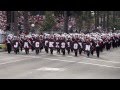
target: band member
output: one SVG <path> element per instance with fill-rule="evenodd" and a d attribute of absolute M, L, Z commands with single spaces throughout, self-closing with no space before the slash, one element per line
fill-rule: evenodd
<path fill-rule="evenodd" d="M 68 54 L 70 54 L 71 45 L 71 41 L 69 37 L 67 41 L 67 46 L 66 51 L 67 49 Z"/>
<path fill-rule="evenodd" d="M 30 42 L 28 38 L 26 37 L 25 36 L 24 45 L 25 53 L 28 54 L 29 54 Z"/>
<path fill-rule="evenodd" d="M 33 34 L 32 37 L 30 38 L 31 44 L 31 48 L 33 52 L 35 48 L 35 36 Z"/>
<path fill-rule="evenodd" d="M 83 44 L 83 50 L 85 55 L 86 51 L 85 49 L 86 47 L 86 40 L 84 38 L 82 42 L 83 42 L 82 46 Z"/>
<path fill-rule="evenodd" d="M 106 40 L 106 44 L 105 42 L 106 48 L 107 52 L 109 49 L 109 42 L 107 38 Z"/>
<path fill-rule="evenodd" d="M 117 38 L 116 43 L 117 43 L 117 47 L 119 47 L 119 39 L 120 38 L 116 37 Z"/>
<path fill-rule="evenodd" d="M 59 38 L 56 38 L 55 46 L 58 54 L 60 54 L 60 42 Z"/>
<path fill-rule="evenodd" d="M 72 37 L 71 44 L 71 51 L 72 53 L 74 49 L 73 48 L 73 43 L 75 39 L 76 38 Z"/>
<path fill-rule="evenodd" d="M 90 43 L 91 47 L 91 51 L 90 49 L 92 56 L 94 54 L 95 48 L 95 43 L 93 39 L 92 39 Z"/>
<path fill-rule="evenodd" d="M 74 40 L 73 45 L 73 47 L 74 51 L 76 57 L 78 53 L 79 45 L 77 41 L 78 40 Z"/>
<path fill-rule="evenodd" d="M 79 40 L 78 44 L 79 42 L 79 53 L 81 56 L 81 54 L 83 50 L 83 44 L 82 40 Z"/>
<path fill-rule="evenodd" d="M 105 44 L 106 42 L 104 37 L 101 37 L 102 41 L 102 52 L 105 48 Z"/>
<path fill-rule="evenodd" d="M 6 40 L 7 48 L 8 53 L 10 54 L 10 53 L 12 49 L 12 40 L 11 42 L 12 38 L 11 36 L 8 36 Z"/>
<path fill-rule="evenodd" d="M 104 46 L 103 40 L 101 38 L 100 43 L 100 51 L 103 52 Z"/>
<path fill-rule="evenodd" d="M 44 46 L 46 54 L 47 53 L 49 52 L 48 48 L 49 50 L 49 40 L 47 36 L 44 41 Z"/>
<path fill-rule="evenodd" d="M 53 37 L 51 37 L 49 41 L 49 43 L 50 53 L 53 54 L 54 46 L 55 48 L 55 43 Z"/>
<path fill-rule="evenodd" d="M 115 38 L 115 48 L 119 47 L 118 46 L 118 45 L 117 42 L 118 44 L 118 39 L 116 35 Z"/>
<path fill-rule="evenodd" d="M 17 36 L 15 36 L 13 42 L 14 51 L 16 54 L 20 52 L 19 51 L 20 44 Z"/>
<path fill-rule="evenodd" d="M 108 50 L 110 50 L 111 46 L 111 40 L 112 39 L 108 38 Z"/>
<path fill-rule="evenodd" d="M 115 48 L 115 37 L 113 35 L 112 40 L 112 47 Z"/>
<path fill-rule="evenodd" d="M 44 42 L 43 37 L 44 36 L 40 35 L 40 53 L 44 47 Z"/>
<path fill-rule="evenodd" d="M 64 56 L 65 54 L 66 45 L 65 38 L 62 37 L 61 40 L 60 47 L 61 45 L 61 51 Z"/>
<path fill-rule="evenodd" d="M 119 36 L 118 47 L 120 47 L 120 34 Z"/>
<path fill-rule="evenodd" d="M 97 39 L 96 46 L 96 53 L 98 58 L 99 58 L 100 50 L 100 44 L 98 40 Z"/>
<path fill-rule="evenodd" d="M 36 37 L 35 44 L 35 48 L 36 54 L 39 54 L 40 42 L 39 37 Z"/>
<path fill-rule="evenodd" d="M 24 44 L 24 38 L 22 36 L 20 39 L 20 47 L 21 51 L 22 51 Z"/>
<path fill-rule="evenodd" d="M 87 53 L 88 58 L 90 54 L 91 45 L 90 47 L 90 41 L 87 39 L 85 47 L 85 50 Z"/>

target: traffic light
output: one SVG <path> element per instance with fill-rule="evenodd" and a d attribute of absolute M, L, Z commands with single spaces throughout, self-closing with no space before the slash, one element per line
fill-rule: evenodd
<path fill-rule="evenodd" d="M 14 11 L 7 11 L 6 15 L 7 13 L 7 23 L 14 23 Z"/>

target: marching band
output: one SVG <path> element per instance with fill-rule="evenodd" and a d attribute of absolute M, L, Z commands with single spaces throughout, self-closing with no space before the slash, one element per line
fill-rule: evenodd
<path fill-rule="evenodd" d="M 56 33 L 54 34 L 49 34 L 45 33 L 43 34 L 39 34 L 41 35 L 36 34 L 28 35 L 24 35 L 14 36 L 11 34 L 8 35 L 6 40 L 7 50 L 10 55 L 10 53 L 12 50 L 13 49 L 16 55 L 20 53 L 19 49 L 20 49 L 22 53 L 23 48 L 24 49 L 26 54 L 30 54 L 29 53 L 30 48 L 33 52 L 35 49 L 36 54 L 38 54 L 44 49 L 46 53 L 54 54 L 52 53 L 56 50 L 58 54 L 62 53 L 60 54 L 66 55 L 66 51 L 68 55 L 72 52 L 74 52 L 75 56 L 78 56 L 78 52 L 81 55 L 83 51 L 89 58 L 89 56 L 94 54 L 95 51 L 98 58 L 100 56 L 100 52 L 103 52 L 103 50 L 110 50 L 111 48 L 115 48 L 120 47 L 120 33 L 90 33 L 86 34 L 82 33 L 75 33 L 65 34 L 67 33 L 61 34 Z"/>

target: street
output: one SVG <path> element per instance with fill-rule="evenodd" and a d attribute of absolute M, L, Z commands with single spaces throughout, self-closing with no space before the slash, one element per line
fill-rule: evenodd
<path fill-rule="evenodd" d="M 57 54 L 55 50 L 53 55 L 47 54 L 43 51 L 38 55 L 35 55 L 35 52 L 31 52 L 31 50 L 29 55 L 25 55 L 25 53 L 24 51 L 17 55 L 13 52 L 10 54 L 9 54 L 6 52 L 0 52 L 0 79 L 120 79 L 120 49 L 118 48 L 114 49 L 112 49 L 109 51 L 103 50 L 105 51 L 101 53 L 100 58 L 98 58 L 96 57 L 96 53 L 88 58 L 87 57 L 87 56 L 83 53 L 77 57 L 74 56 L 74 52 L 69 55 L 65 55 L 65 56 Z"/>

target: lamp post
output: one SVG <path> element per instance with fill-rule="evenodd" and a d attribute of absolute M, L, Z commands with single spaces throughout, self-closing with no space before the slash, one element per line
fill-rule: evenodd
<path fill-rule="evenodd" d="M 31 24 L 32 30 L 32 31 L 30 32 L 35 33 L 34 26 L 35 28 L 35 24 Z"/>
<path fill-rule="evenodd" d="M 114 32 L 115 30 L 117 28 L 114 28 Z"/>
<path fill-rule="evenodd" d="M 64 11 L 64 32 L 68 33 L 68 18 L 69 20 L 68 15 L 68 11 Z"/>

